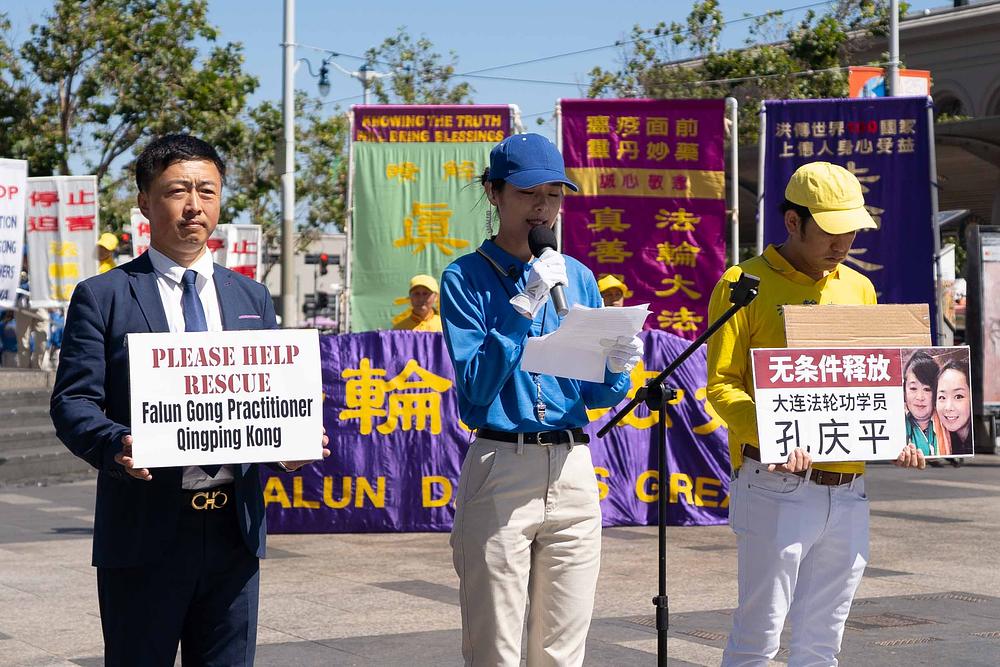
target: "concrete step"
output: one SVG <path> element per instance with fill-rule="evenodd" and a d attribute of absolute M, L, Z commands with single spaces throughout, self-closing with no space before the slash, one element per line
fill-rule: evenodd
<path fill-rule="evenodd" d="M 54 379 L 54 371 L 0 368 L 0 388 L 6 391 L 24 389 L 40 389 L 44 390 L 51 389 Z"/>
<path fill-rule="evenodd" d="M 28 449 L 41 446 L 56 445 L 63 446 L 56 436 L 55 431 L 51 424 L 12 428 L 0 428 L 0 456 L 12 451 L 20 449 Z"/>
<path fill-rule="evenodd" d="M 0 429 L 18 429 L 22 428 L 47 425 L 52 428 L 52 424 L 47 404 L 31 406 L 13 407 L 7 407 L 0 403 Z"/>
<path fill-rule="evenodd" d="M 9 485 L 81 479 L 96 476 L 96 471 L 84 461 L 74 456 L 60 444 L 9 451 L 0 456 L 0 485 Z"/>
<path fill-rule="evenodd" d="M 47 389 L 22 389 L 8 390 L 0 384 L 0 408 L 10 408 L 44 406 L 47 410 L 50 398 L 50 391 Z M 0 383 L 4 378 L 0 375 Z"/>

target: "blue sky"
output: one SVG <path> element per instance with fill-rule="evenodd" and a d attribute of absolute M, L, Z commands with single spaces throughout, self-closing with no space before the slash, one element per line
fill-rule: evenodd
<path fill-rule="evenodd" d="M 378 0 L 362 3 L 332 2 L 328 0 L 297 0 L 296 5 L 296 43 L 359 56 L 404 25 L 412 36 L 427 36 L 442 55 L 454 50 L 458 57 L 457 71 L 465 72 L 581 50 L 596 49 L 582 54 L 485 72 L 490 76 L 559 81 L 569 85 L 540 84 L 468 78 L 475 89 L 474 100 L 479 103 L 513 103 L 519 106 L 528 127 L 552 136 L 552 123 L 537 129 L 535 117 L 549 118 L 557 98 L 582 97 L 586 91 L 587 73 L 595 66 L 614 69 L 621 56 L 620 48 L 601 48 L 626 37 L 635 23 L 649 28 L 659 21 L 684 21 L 691 3 L 657 0 L 511 2 L 504 3 Z M 281 52 L 283 8 L 282 0 L 210 0 L 210 19 L 221 31 L 221 41 L 240 41 L 245 45 L 246 69 L 261 80 L 253 101 L 281 98 Z M 31 22 L 37 22 L 52 3 L 48 0 L 0 0 L 0 12 L 6 12 L 12 21 L 15 41 L 27 39 Z M 723 0 L 721 7 L 727 22 L 774 8 L 789 9 L 817 3 L 809 0 Z M 331 113 L 361 102 L 361 83 L 331 68 L 332 91 L 326 99 Z M 726 25 L 722 46 L 738 46 L 744 41 L 748 21 Z M 296 74 L 296 87 L 316 94 L 316 81 L 303 65 Z M 946 0 L 913 0 L 910 11 L 952 5 Z M 311 60 L 315 72 L 324 53 L 299 47 L 297 55 Z M 346 69 L 355 70 L 362 61 L 345 56 L 335 60 Z M 788 19 L 799 19 L 807 9 L 788 11 Z"/>

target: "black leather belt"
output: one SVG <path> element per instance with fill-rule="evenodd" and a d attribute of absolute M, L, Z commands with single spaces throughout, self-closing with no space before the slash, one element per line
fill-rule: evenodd
<path fill-rule="evenodd" d="M 236 503 L 235 491 L 233 484 L 227 484 L 207 489 L 192 490 L 182 489 L 182 506 L 186 509 L 194 511 L 214 511 L 234 508 Z"/>
<path fill-rule="evenodd" d="M 548 445 L 569 444 L 571 440 L 575 444 L 586 444 L 590 443 L 590 438 L 581 428 L 525 433 L 521 434 L 517 433 L 499 431 L 486 428 L 479 428 L 476 435 L 482 438 L 505 442 L 518 443 L 520 435 L 523 435 L 523 442 L 527 444 Z"/>
<path fill-rule="evenodd" d="M 807 471 L 801 471 L 790 473 L 800 477 L 805 478 L 808 471 L 810 481 L 820 485 L 831 486 L 846 484 L 852 482 L 855 478 L 860 477 L 862 473 L 843 473 L 812 469 Z M 761 458 L 760 449 L 755 446 L 747 444 L 742 444 L 743 457 L 759 462 Z"/>

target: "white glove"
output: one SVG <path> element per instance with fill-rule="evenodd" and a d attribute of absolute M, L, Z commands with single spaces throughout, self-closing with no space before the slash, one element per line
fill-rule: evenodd
<path fill-rule="evenodd" d="M 546 249 L 539 258 L 534 261 L 528 276 L 525 289 L 519 294 L 510 299 L 512 306 L 521 314 L 532 320 L 548 300 L 550 289 L 557 284 L 568 285 L 568 280 L 565 262 L 563 256 L 551 249 Z"/>
<path fill-rule="evenodd" d="M 643 342 L 637 337 L 620 336 L 615 339 L 602 338 L 599 342 L 606 351 L 606 364 L 609 371 L 613 373 L 630 372 L 642 358 L 643 352 Z"/>

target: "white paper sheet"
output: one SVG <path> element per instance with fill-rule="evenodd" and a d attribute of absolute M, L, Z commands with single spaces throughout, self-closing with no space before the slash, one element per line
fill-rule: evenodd
<path fill-rule="evenodd" d="M 591 308 L 579 305 L 574 305 L 557 330 L 547 335 L 529 338 L 521 359 L 521 369 L 525 371 L 593 382 L 604 382 L 607 350 L 599 344 L 602 338 L 614 339 L 620 336 L 634 336 L 640 331 L 650 311 L 647 304 L 629 307 Z"/>

